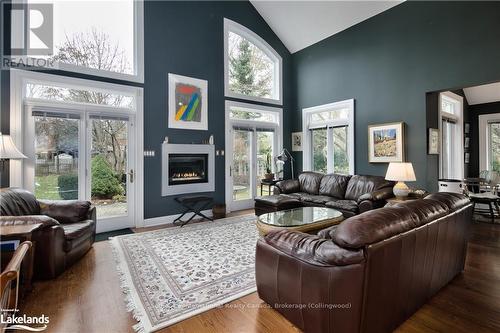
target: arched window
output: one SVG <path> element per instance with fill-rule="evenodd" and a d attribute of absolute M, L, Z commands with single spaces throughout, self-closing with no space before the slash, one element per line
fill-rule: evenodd
<path fill-rule="evenodd" d="M 260 37 L 245 27 L 235 22 L 228 19 L 224 19 L 225 85 L 225 96 L 277 104 L 282 104 L 282 59 L 274 49 Z"/>

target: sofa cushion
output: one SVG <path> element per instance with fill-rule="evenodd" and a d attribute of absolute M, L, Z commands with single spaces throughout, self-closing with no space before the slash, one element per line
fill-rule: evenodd
<path fill-rule="evenodd" d="M 48 216 L 44 215 L 25 215 L 21 216 L 0 216 L 0 226 L 24 225 L 42 224 L 44 228 L 54 226 L 59 224 L 59 222 L 52 218 Z"/>
<path fill-rule="evenodd" d="M 330 201 L 334 200 L 336 199 L 330 196 L 320 195 L 303 194 L 305 195 L 300 196 L 300 200 L 303 201 L 312 203 L 323 204 Z"/>
<path fill-rule="evenodd" d="M 358 200 L 361 195 L 383 188 L 393 186 L 393 182 L 385 180 L 384 177 L 378 176 L 373 176 L 353 175 L 350 179 L 348 183 L 345 195 L 345 199 L 352 200 Z"/>
<path fill-rule="evenodd" d="M 263 196 L 255 197 L 255 201 L 261 204 L 273 206 L 277 206 L 278 207 L 282 205 L 295 202 L 298 203 L 299 199 L 293 197 L 288 195 L 273 195 L 269 196 Z"/>
<path fill-rule="evenodd" d="M 304 172 L 299 175 L 300 192 L 305 192 L 309 194 L 319 194 L 319 189 L 321 180 L 323 176 L 323 174 L 314 172 Z"/>
<path fill-rule="evenodd" d="M 355 249 L 384 240 L 417 227 L 424 225 L 445 215 L 450 211 L 447 205 L 442 202 L 435 200 L 423 200 L 421 199 L 406 203 L 374 210 L 366 212 L 348 219 L 340 224 L 338 226 L 331 236 L 334 241 L 340 246 Z"/>
<path fill-rule="evenodd" d="M 348 183 L 351 176 L 349 175 L 331 174 L 323 176 L 320 183 L 319 194 L 334 197 L 340 199 L 344 199 Z"/>
<path fill-rule="evenodd" d="M 39 204 L 34 195 L 30 192 L 23 189 L 17 188 L 6 188 L 0 190 L 0 216 L 11 216 L 34 215 L 40 215 L 40 208 Z"/>
<path fill-rule="evenodd" d="M 352 200 L 333 200 L 335 201 L 330 201 L 325 203 L 326 207 L 353 212 L 353 213 L 357 213 L 359 209 L 356 201 Z"/>
<path fill-rule="evenodd" d="M 59 200 L 55 201 L 49 200 L 40 200 L 40 208 L 41 214 L 45 214 L 55 219 L 63 224 L 70 223 L 77 223 L 86 220 L 91 204 L 89 201 L 67 200 Z"/>

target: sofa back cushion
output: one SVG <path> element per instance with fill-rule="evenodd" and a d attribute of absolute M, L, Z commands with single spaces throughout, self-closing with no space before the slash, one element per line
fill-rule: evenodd
<path fill-rule="evenodd" d="M 383 176 L 353 175 L 348 182 L 346 191 L 345 195 L 345 199 L 350 200 L 358 200 L 361 195 L 372 192 L 381 188 L 393 186 L 393 182 L 385 180 Z"/>
<path fill-rule="evenodd" d="M 40 208 L 39 204 L 34 195 L 30 192 L 26 190 L 18 188 L 6 188 L 0 190 L 0 216 L 12 216 L 35 215 L 40 215 Z"/>
<path fill-rule="evenodd" d="M 84 221 L 87 219 L 87 215 L 91 207 L 91 203 L 89 201 L 69 200 L 40 200 L 40 210 L 41 214 L 47 215 L 55 219 L 59 222 L 63 224 L 76 223 Z"/>
<path fill-rule="evenodd" d="M 349 175 L 332 174 L 328 174 L 323 176 L 321 180 L 319 190 L 319 194 L 322 195 L 334 197 L 340 199 L 344 199 L 348 183 L 351 176 Z"/>
<path fill-rule="evenodd" d="M 449 194 L 447 193 L 438 200 L 421 199 L 403 203 L 394 206 L 373 210 L 350 218 L 340 224 L 331 234 L 332 239 L 340 246 L 348 248 L 356 249 L 379 242 L 399 234 L 421 226 L 446 215 L 470 203 L 465 196 L 457 194 Z M 450 204 L 455 208 L 450 210 Z"/>
<path fill-rule="evenodd" d="M 320 173 L 312 172 L 304 172 L 299 175 L 300 192 L 304 192 L 310 194 L 319 194 L 319 190 L 321 179 L 322 179 L 324 175 Z"/>

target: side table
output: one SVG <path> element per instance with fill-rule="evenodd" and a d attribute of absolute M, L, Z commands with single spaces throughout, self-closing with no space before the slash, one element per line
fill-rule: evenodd
<path fill-rule="evenodd" d="M 34 224 L 0 226 L 0 241 L 18 240 L 20 244 L 25 241 L 30 241 L 34 244 L 32 246 L 28 251 L 22 265 L 22 272 L 21 272 L 23 288 L 22 289 L 23 292 L 28 292 L 32 290 L 32 282 L 34 266 L 34 253 L 36 244 L 33 242 L 32 237 L 33 232 L 39 229 L 44 224 L 40 223 Z M 2 251 L 1 255 L 2 265 L 1 270 L 3 270 L 5 265 L 9 262 L 14 252 L 15 251 L 10 251 L 6 252 Z"/>
<path fill-rule="evenodd" d="M 260 194 L 262 197 L 263 195 L 263 188 L 264 186 L 268 186 L 268 194 L 271 195 L 272 195 L 271 190 L 272 186 L 276 186 L 274 185 L 280 181 L 278 180 L 273 180 L 275 179 L 269 180 L 265 179 L 261 179 Z"/>

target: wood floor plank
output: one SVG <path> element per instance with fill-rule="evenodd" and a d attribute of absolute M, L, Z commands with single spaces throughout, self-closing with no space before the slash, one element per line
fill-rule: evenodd
<path fill-rule="evenodd" d="M 94 244 L 93 249 L 81 260 L 56 279 L 48 281 L 36 282 L 33 291 L 22 304 L 21 310 L 28 315 L 39 315 L 43 313 L 51 318 L 47 332 L 66 333 L 134 333 L 132 327 L 136 322 L 126 310 L 109 241 Z M 500 225 L 474 223 L 471 232 L 465 271 L 444 288 L 406 322 L 396 330 L 400 333 L 435 332 L 500 332 Z M 300 331 L 260 299 L 256 292 L 228 304 L 208 311 L 190 318 L 159 331 L 163 333 L 224 332 L 290 332 L 295 333 Z"/>

